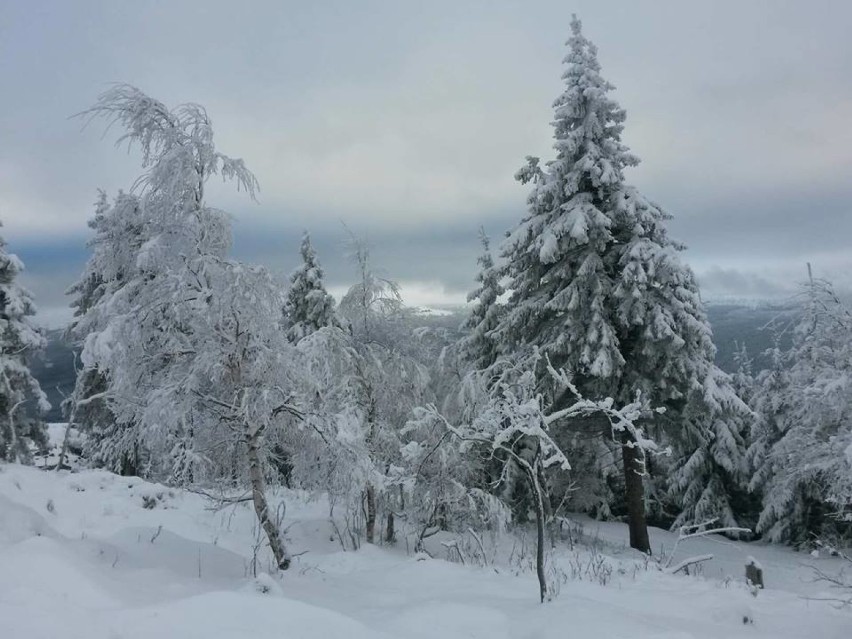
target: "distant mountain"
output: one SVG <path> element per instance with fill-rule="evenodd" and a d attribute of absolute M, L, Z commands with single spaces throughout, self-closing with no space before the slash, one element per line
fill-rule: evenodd
<path fill-rule="evenodd" d="M 716 362 L 719 367 L 728 372 L 734 372 L 737 366 L 734 361 L 734 355 L 737 343 L 745 345 L 749 354 L 754 360 L 753 367 L 756 372 L 771 365 L 765 354 L 766 350 L 773 346 L 773 332 L 769 327 L 774 324 L 780 328 L 788 326 L 796 317 L 797 309 L 789 306 L 764 306 L 733 304 L 709 304 L 706 309 L 713 332 L 713 337 L 717 350 Z M 785 331 L 779 344 L 786 349 L 790 344 L 790 331 Z"/>

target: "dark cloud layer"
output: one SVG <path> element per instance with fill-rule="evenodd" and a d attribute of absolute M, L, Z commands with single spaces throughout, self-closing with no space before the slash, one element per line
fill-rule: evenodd
<path fill-rule="evenodd" d="M 305 226 L 313 233 L 334 287 L 349 282 L 342 222 L 372 240 L 375 261 L 419 300 L 460 301 L 474 274 L 479 225 L 497 238 L 523 214 L 525 190 L 511 179 L 526 154 L 550 156 L 550 103 L 560 90 L 560 65 L 571 12 L 578 12 L 599 49 L 605 76 L 618 86 L 616 96 L 629 113 L 625 140 L 644 161 L 628 178 L 675 215 L 671 233 L 690 245 L 686 257 L 698 273 L 706 297 L 773 297 L 794 289 L 809 261 L 819 273 L 848 283 L 852 269 L 848 238 L 852 236 L 852 128 L 847 125 L 852 106 L 852 42 L 847 33 L 852 6 L 841 0 L 803 3 L 780 1 L 686 3 L 670 0 L 650 3 L 547 0 L 538 2 L 250 2 L 238 9 L 232 2 L 65 0 L 0 0 L 0 215 L 9 244 L 28 262 L 26 281 L 37 294 L 47 322 L 62 316 L 62 292 L 83 266 L 87 219 L 98 186 L 113 192 L 130 185 L 138 171 L 138 155 L 115 149 L 100 128 L 67 117 L 87 107 L 110 80 L 132 82 L 168 104 L 197 100 L 211 111 L 222 151 L 244 157 L 263 185 L 258 205 L 216 184 L 208 192 L 213 203 L 235 213 L 235 254 L 285 273 L 295 265 L 298 237 Z"/>

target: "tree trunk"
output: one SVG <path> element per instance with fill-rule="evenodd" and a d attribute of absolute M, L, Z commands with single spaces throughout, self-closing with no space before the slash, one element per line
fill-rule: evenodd
<path fill-rule="evenodd" d="M 374 543 L 375 535 L 376 511 L 376 499 L 375 488 L 371 485 L 368 484 L 365 492 L 366 506 L 366 541 L 371 544 Z"/>
<path fill-rule="evenodd" d="M 630 546 L 650 555 L 651 550 L 645 514 L 643 476 L 645 471 L 641 452 L 637 447 L 629 445 L 632 441 L 626 433 L 622 439 L 622 451 L 625 485 L 625 498 L 628 516 L 629 536 Z"/>
<path fill-rule="evenodd" d="M 287 570 L 291 562 L 291 557 L 282 540 L 276 522 L 271 518 L 265 494 L 265 483 L 260 463 L 260 457 L 258 447 L 259 434 L 253 433 L 246 436 L 247 454 L 249 466 L 249 473 L 252 491 L 252 497 L 256 515 L 267 537 L 277 565 L 280 570 Z"/>
<path fill-rule="evenodd" d="M 13 463 L 20 463 L 20 454 L 19 445 L 17 437 L 17 433 L 14 421 L 13 411 L 10 411 L 8 415 L 9 441 L 10 441 L 9 448 L 10 453 L 9 460 Z"/>
<path fill-rule="evenodd" d="M 551 548 L 555 548 L 554 519 L 554 515 L 553 508 L 551 503 L 550 494 L 545 475 L 544 469 L 541 464 L 537 464 L 537 471 L 536 469 L 538 483 L 542 494 L 543 512 L 545 524 Z"/>
<path fill-rule="evenodd" d="M 386 543 L 391 543 L 395 542 L 395 520 L 393 512 L 389 512 L 387 515 L 386 534 L 385 539 Z"/>
<path fill-rule="evenodd" d="M 123 455 L 120 466 L 119 473 L 122 476 L 138 476 L 138 446 L 134 444 L 134 450 L 132 456 L 128 454 Z"/>
<path fill-rule="evenodd" d="M 70 431 L 74 422 L 74 418 L 73 413 L 66 427 L 63 437 L 63 441 L 59 458 L 55 469 L 57 472 L 61 471 L 63 466 L 65 465 L 68 452 Z"/>
<path fill-rule="evenodd" d="M 541 604 L 545 602 L 547 595 L 547 587 L 544 566 L 545 530 L 545 513 L 543 489 L 538 478 L 539 474 L 536 461 L 536 468 L 531 467 L 527 462 L 525 469 L 528 480 L 533 493 L 536 518 L 537 534 L 536 557 L 536 570 L 539 583 L 540 597 Z"/>

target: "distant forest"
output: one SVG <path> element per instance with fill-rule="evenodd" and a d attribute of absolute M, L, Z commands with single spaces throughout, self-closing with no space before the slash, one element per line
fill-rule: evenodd
<path fill-rule="evenodd" d="M 766 329 L 770 324 L 775 323 L 782 326 L 793 318 L 795 310 L 789 307 L 765 306 L 749 306 L 741 304 L 707 304 L 707 314 L 713 329 L 714 341 L 717 348 L 716 364 L 729 374 L 737 371 L 734 360 L 735 344 L 744 344 L 753 358 L 755 370 L 767 369 L 769 361 L 764 358 L 764 351 L 772 345 L 773 332 Z M 48 346 L 44 354 L 32 366 L 33 373 L 48 396 L 52 407 L 46 418 L 48 422 L 63 422 L 61 406 L 63 399 L 73 391 L 75 381 L 74 348 L 64 338 L 62 330 L 52 330 L 47 333 Z M 423 324 L 454 328 L 461 324 L 466 316 L 464 309 L 459 309 L 451 315 L 424 315 L 421 319 Z M 789 333 L 782 336 L 781 347 L 790 347 Z"/>

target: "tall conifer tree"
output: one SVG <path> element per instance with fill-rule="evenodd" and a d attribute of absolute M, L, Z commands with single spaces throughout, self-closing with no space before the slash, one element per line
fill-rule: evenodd
<path fill-rule="evenodd" d="M 554 104 L 555 159 L 543 166 L 532 156 L 516 178 L 533 186 L 528 199 L 528 213 L 503 244 L 507 287 L 512 291 L 507 312 L 495 334 L 510 351 L 532 346 L 542 349 L 555 365 L 572 371 L 583 394 L 588 397 L 611 397 L 622 404 L 633 400 L 637 391 L 668 410 L 668 417 L 654 417 L 669 431 L 669 439 L 687 449 L 696 442 L 696 437 L 680 439 L 680 417 L 688 414 L 694 431 L 706 441 L 714 437 L 711 431 L 726 430 L 731 415 L 749 412 L 735 396 L 728 378 L 713 366 L 715 350 L 695 278 L 677 255 L 682 246 L 668 237 L 665 225 L 670 216 L 626 183 L 623 170 L 639 162 L 621 141 L 625 112 L 610 95 L 614 87 L 601 76 L 596 47 L 583 36 L 579 19 L 573 18 L 563 77 L 566 87 Z M 625 436 L 622 452 L 631 545 L 650 552 L 645 520 L 642 476 L 646 466 L 635 444 Z M 705 479 L 717 469 L 712 463 L 699 472 Z M 570 398 L 553 397 L 557 405 Z"/>

